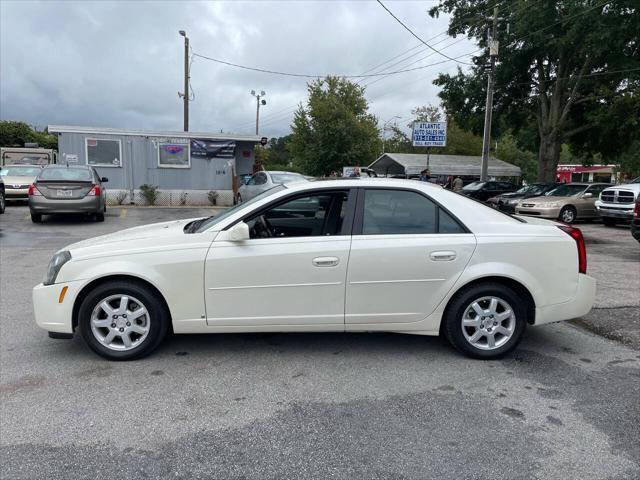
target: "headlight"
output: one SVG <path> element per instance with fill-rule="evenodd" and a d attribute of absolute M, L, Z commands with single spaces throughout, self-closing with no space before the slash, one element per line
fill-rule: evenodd
<path fill-rule="evenodd" d="M 57 253 L 53 256 L 48 265 L 43 281 L 43 285 L 49 285 L 54 284 L 57 276 L 62 266 L 70 260 L 71 256 L 70 252 L 65 250 Z"/>
<path fill-rule="evenodd" d="M 512 205 L 516 205 L 521 201 L 518 199 L 512 199 L 507 201 L 507 204 Z"/>

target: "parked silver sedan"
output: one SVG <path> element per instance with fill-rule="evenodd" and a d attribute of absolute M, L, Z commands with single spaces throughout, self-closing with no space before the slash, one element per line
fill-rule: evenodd
<path fill-rule="evenodd" d="M 246 201 L 256 196 L 265 191 L 269 190 L 275 186 L 290 183 L 304 181 L 309 181 L 307 177 L 294 172 L 278 171 L 261 171 L 254 174 L 245 185 L 241 185 L 238 191 L 236 201 L 239 203 Z"/>
<path fill-rule="evenodd" d="M 75 213 L 94 214 L 96 221 L 104 221 L 104 213 L 106 209 L 106 193 L 103 183 L 108 181 L 106 177 L 101 178 L 93 167 L 87 166 L 75 166 L 49 165 L 43 169 L 29 188 L 28 199 L 31 218 L 34 223 L 41 223 L 43 214 L 60 214 Z"/>
<path fill-rule="evenodd" d="M 28 200 L 28 189 L 42 169 L 41 165 L 5 165 L 0 171 L 0 175 L 3 179 L 5 186 L 5 195 L 7 200 Z"/>

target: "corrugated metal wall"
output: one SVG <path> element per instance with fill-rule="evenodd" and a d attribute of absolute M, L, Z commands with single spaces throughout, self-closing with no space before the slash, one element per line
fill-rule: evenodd
<path fill-rule="evenodd" d="M 232 166 L 236 162 L 238 175 L 252 172 L 252 166 L 254 162 L 254 145 L 249 142 L 236 142 L 235 159 L 208 159 L 191 157 L 191 168 L 166 168 L 158 167 L 158 141 L 164 141 L 164 137 L 117 135 L 99 135 L 79 133 L 59 133 L 58 152 L 58 163 L 65 163 L 68 155 L 77 156 L 77 164 L 87 164 L 85 138 L 93 138 L 109 140 L 119 140 L 121 145 L 121 157 L 120 166 L 95 166 L 98 172 L 109 179 L 108 187 L 114 189 L 138 189 L 141 184 L 155 185 L 160 189 L 219 190 L 232 190 Z"/>

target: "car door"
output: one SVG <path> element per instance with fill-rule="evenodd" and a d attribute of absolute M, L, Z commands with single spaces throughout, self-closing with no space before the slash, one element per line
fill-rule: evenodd
<path fill-rule="evenodd" d="M 472 255 L 476 245 L 476 238 L 447 211 L 419 191 L 404 189 L 378 188 L 366 188 L 359 191 L 347 277 L 345 319 L 347 330 L 382 329 L 384 325 L 419 322 L 432 313 L 460 276 Z"/>
<path fill-rule="evenodd" d="M 492 197 L 501 193 L 499 188 L 497 182 L 487 182 L 484 186 L 479 193 L 479 200 L 485 201 Z"/>
<path fill-rule="evenodd" d="M 599 197 L 600 193 L 609 185 L 598 184 L 589 186 L 580 196 L 577 207 L 578 211 L 578 216 L 586 218 L 592 218 L 597 217 L 597 213 L 595 207 L 595 202 Z M 592 195 L 588 198 L 585 198 L 585 194 L 589 193 Z"/>
<path fill-rule="evenodd" d="M 249 214 L 244 219 L 250 230 L 250 239 L 242 241 L 214 241 L 208 253 L 205 266 L 205 299 L 208 324 L 214 326 L 261 326 L 277 328 L 281 326 L 319 326 L 332 330 L 344 328 L 344 286 L 349 254 L 351 221 L 347 215 L 350 210 L 352 219 L 355 202 L 348 189 L 331 189 L 310 193 L 294 194 Z"/>

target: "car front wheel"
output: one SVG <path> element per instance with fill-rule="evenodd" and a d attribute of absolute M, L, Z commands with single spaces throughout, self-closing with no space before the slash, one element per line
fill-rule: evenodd
<path fill-rule="evenodd" d="M 523 305 L 521 297 L 509 288 L 501 284 L 493 283 L 485 283 L 476 285 L 463 290 L 453 298 L 446 311 L 443 321 L 443 332 L 453 346 L 461 352 L 470 357 L 481 359 L 493 359 L 501 357 L 516 347 L 521 339 L 526 327 L 526 309 Z"/>
<path fill-rule="evenodd" d="M 577 213 L 574 207 L 570 206 L 566 206 L 561 209 L 561 210 L 559 214 L 559 220 L 565 223 L 569 224 L 573 223 L 576 219 L 577 215 Z"/>
<path fill-rule="evenodd" d="M 83 300 L 78 313 L 78 321 L 81 334 L 90 348 L 100 355 L 111 360 L 129 360 L 142 357 L 152 352 L 164 339 L 168 330 L 170 318 L 164 303 L 153 290 L 145 285 L 134 282 L 113 281 L 102 284 L 93 289 Z"/>

